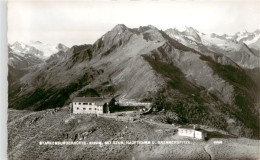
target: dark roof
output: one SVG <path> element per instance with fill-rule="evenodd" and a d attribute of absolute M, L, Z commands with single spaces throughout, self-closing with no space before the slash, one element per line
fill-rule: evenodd
<path fill-rule="evenodd" d="M 192 129 L 193 131 L 194 127 L 193 125 L 184 125 L 178 128 L 183 129 Z M 200 131 L 205 131 L 203 130 L 197 126 L 195 126 L 195 130 Z"/>
<path fill-rule="evenodd" d="M 180 127 L 179 128 L 192 129 L 195 127 L 192 125 L 183 125 Z"/>
<path fill-rule="evenodd" d="M 104 105 L 102 104 L 108 103 L 110 102 L 112 98 L 108 98 L 94 97 L 75 97 L 73 100 L 73 102 L 86 102 L 95 103 L 99 105 Z"/>

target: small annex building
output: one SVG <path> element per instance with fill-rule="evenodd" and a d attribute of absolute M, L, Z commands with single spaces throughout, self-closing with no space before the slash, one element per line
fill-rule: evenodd
<path fill-rule="evenodd" d="M 94 97 L 75 97 L 72 102 L 72 106 L 71 111 L 73 114 L 100 114 L 109 113 L 109 105 L 112 100 L 112 98 L 108 98 Z"/>
<path fill-rule="evenodd" d="M 195 126 L 184 126 L 179 128 L 178 129 L 178 134 L 179 136 L 183 136 L 199 139 L 205 139 L 207 137 L 207 133 L 199 128 Z"/>

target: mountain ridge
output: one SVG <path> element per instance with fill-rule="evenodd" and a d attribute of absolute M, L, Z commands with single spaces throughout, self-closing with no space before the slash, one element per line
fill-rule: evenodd
<path fill-rule="evenodd" d="M 99 95 L 108 96 L 112 96 L 120 98 L 134 98 L 142 101 L 147 100 L 152 101 L 155 107 L 174 112 L 185 119 L 190 123 L 198 123 L 205 124 L 220 128 L 236 135 L 251 137 L 258 137 L 259 122 L 258 97 L 259 89 L 246 70 L 259 67 L 258 61 L 259 57 L 255 56 L 247 47 L 245 43 L 237 43 L 230 40 L 225 41 L 217 36 L 205 35 L 194 29 L 188 28 L 189 32 L 183 32 L 186 34 L 181 36 L 181 32 L 174 31 L 179 34 L 180 38 L 176 38 L 167 31 L 160 30 L 150 25 L 132 29 L 121 24 L 116 26 L 105 34 L 91 45 L 86 45 L 74 46 L 67 50 L 56 53 L 40 66 L 35 68 L 20 78 L 18 87 L 9 92 L 9 108 L 19 109 L 44 110 L 42 109 L 61 107 L 71 101 L 75 96 L 84 94 L 88 96 L 88 89 L 95 90 Z M 214 42 L 221 42 L 228 46 L 228 49 Z M 187 35 L 193 37 L 190 39 Z"/>

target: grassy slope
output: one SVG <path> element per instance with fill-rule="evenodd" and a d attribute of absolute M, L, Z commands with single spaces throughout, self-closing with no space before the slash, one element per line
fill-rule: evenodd
<path fill-rule="evenodd" d="M 213 94 L 209 95 L 202 94 L 204 89 L 203 87 L 195 86 L 190 82 L 188 81 L 180 70 L 180 69 L 175 66 L 166 62 L 161 61 L 158 59 L 154 59 L 147 55 L 143 55 L 144 59 L 152 66 L 155 71 L 168 79 L 168 85 L 160 92 L 158 94 L 157 98 L 154 100 L 156 105 L 165 109 L 176 113 L 180 116 L 185 118 L 188 123 L 192 123 L 205 124 L 212 126 L 217 127 L 221 129 L 228 130 L 228 125 L 224 119 L 223 115 L 228 115 L 244 124 L 240 124 L 243 128 L 240 134 L 243 136 L 247 135 L 246 136 L 258 138 L 259 136 L 259 119 L 255 113 L 254 106 L 253 104 L 255 100 L 252 91 L 256 91 L 254 83 L 243 71 L 238 69 L 231 66 L 225 66 L 214 62 L 210 57 L 206 57 L 201 55 L 201 59 L 208 62 L 209 66 L 214 70 L 215 74 L 218 74 L 222 78 L 234 86 L 235 90 L 235 101 L 233 106 L 226 105 L 222 102 L 215 96 Z M 215 110 L 210 110 L 208 104 L 215 104 Z M 221 114 L 216 114 L 215 112 L 217 109 Z M 252 134 L 250 130 L 252 130 Z"/>
<path fill-rule="evenodd" d="M 15 93 L 10 93 L 9 96 L 9 108 L 22 109 L 43 110 L 43 109 L 52 108 L 62 107 L 69 98 L 70 94 L 89 84 L 89 83 L 96 77 L 92 74 L 85 73 L 76 83 L 72 83 L 65 87 L 60 89 L 56 88 L 52 88 L 45 90 L 46 89 L 37 88 L 33 93 L 29 93 L 17 98 Z"/>
<path fill-rule="evenodd" d="M 208 101 L 207 98 L 209 97 L 204 97 L 199 93 L 204 89 L 201 87 L 195 86 L 190 82 L 188 81 L 180 70 L 172 64 L 168 64 L 164 62 L 156 61 L 156 62 L 148 56 L 143 57 L 148 61 L 155 71 L 156 71 L 169 79 L 168 84 L 165 89 L 158 93 L 158 97 L 153 101 L 155 101 L 155 105 L 160 106 L 167 110 L 172 111 L 176 113 L 180 116 L 185 118 L 187 121 L 187 123 L 198 123 L 210 125 L 223 129 L 225 129 L 226 125 L 224 120 L 222 116 L 218 117 L 211 113 L 208 107 L 203 103 Z"/>
<path fill-rule="evenodd" d="M 234 106 L 230 106 L 228 110 L 229 114 L 231 114 L 246 125 L 249 128 L 253 129 L 253 133 L 254 137 L 260 137 L 260 132 L 259 134 L 260 126 L 259 115 L 258 115 L 254 105 L 255 102 L 257 102 L 257 95 L 259 95 L 259 90 L 253 80 L 241 69 L 236 68 L 232 66 L 226 65 L 225 66 L 214 62 L 210 57 L 201 56 L 202 61 L 203 60 L 208 61 L 208 63 L 215 72 L 215 74 L 217 74 L 222 78 L 234 86 L 235 90 L 235 95 Z"/>

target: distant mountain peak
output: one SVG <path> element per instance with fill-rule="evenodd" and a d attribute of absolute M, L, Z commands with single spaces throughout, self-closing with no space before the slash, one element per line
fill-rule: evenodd
<path fill-rule="evenodd" d="M 26 46 L 24 43 L 16 41 L 17 42 L 15 42 L 11 45 L 10 46 L 11 49 L 16 52 L 23 52 L 26 48 L 27 44 Z"/>
<path fill-rule="evenodd" d="M 128 28 L 123 24 L 118 24 L 111 30 L 115 31 L 119 31 L 118 32 L 127 30 Z"/>
<path fill-rule="evenodd" d="M 40 41 L 30 41 L 31 44 L 42 44 L 42 42 Z"/>
<path fill-rule="evenodd" d="M 258 29 L 253 32 L 256 34 L 260 34 L 260 29 Z"/>
<path fill-rule="evenodd" d="M 200 43 L 201 39 L 199 35 L 199 31 L 198 31 L 195 29 L 191 27 L 187 27 L 186 25 L 186 30 L 182 32 L 182 33 L 191 38 L 191 36 L 193 40 L 193 37 L 195 41 L 199 41 Z"/>
<path fill-rule="evenodd" d="M 146 26 L 149 27 L 151 29 L 158 30 L 155 26 L 151 25 Z"/>
<path fill-rule="evenodd" d="M 63 44 L 62 43 L 58 43 L 60 44 L 57 44 L 56 48 L 58 51 L 62 51 L 66 52 L 69 48 Z"/>
<path fill-rule="evenodd" d="M 20 47 L 18 48 L 23 47 L 26 45 L 24 43 L 17 41 L 15 41 L 11 46 L 16 47 Z"/>
<path fill-rule="evenodd" d="M 155 27 L 151 25 L 146 25 L 148 26 L 140 26 L 137 30 L 142 33 L 143 32 L 145 32 L 149 30 L 152 31 L 158 32 L 159 31 L 158 28 Z"/>
<path fill-rule="evenodd" d="M 168 32 L 172 34 L 178 34 L 176 35 L 180 34 L 180 31 L 176 28 L 170 28 L 165 31 Z"/>
<path fill-rule="evenodd" d="M 244 33 L 247 33 L 248 35 L 249 32 L 245 29 Z"/>
<path fill-rule="evenodd" d="M 17 45 L 22 44 L 20 42 L 16 41 L 11 45 Z"/>
<path fill-rule="evenodd" d="M 37 56 L 49 57 L 51 55 L 56 53 L 60 51 L 65 51 L 69 48 L 63 44 L 60 43 L 56 45 L 57 44 L 50 44 L 39 41 L 33 41 L 33 40 L 26 43 L 17 41 L 10 45 L 10 47 L 15 53 L 26 54 L 33 54 Z"/>
<path fill-rule="evenodd" d="M 197 33 L 200 32 L 192 27 L 189 27 L 185 26 L 185 28 L 186 28 L 184 32 L 191 33 Z"/>

